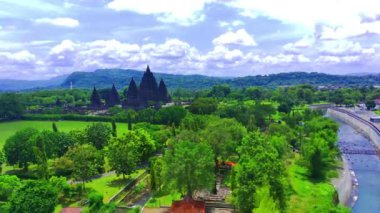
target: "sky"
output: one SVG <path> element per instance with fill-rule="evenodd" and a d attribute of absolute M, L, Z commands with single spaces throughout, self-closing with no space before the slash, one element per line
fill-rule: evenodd
<path fill-rule="evenodd" d="M 327 73 L 331 74 L 380 73 L 380 0 L 189 0 L 22 0 L 0 0 L 0 79 L 45 79 L 68 74 L 75 71 L 91 71 L 104 68 L 117 68 L 142 70 L 149 64 L 152 71 L 176 74 L 197 74 L 213 76 L 233 76 L 264 75 L 273 73 L 299 71 Z"/>

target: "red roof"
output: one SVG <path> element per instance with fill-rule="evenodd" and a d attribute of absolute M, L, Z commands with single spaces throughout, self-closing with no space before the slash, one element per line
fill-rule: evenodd
<path fill-rule="evenodd" d="M 203 201 L 197 201 L 192 199 L 192 198 L 188 196 L 183 199 L 184 200 L 178 201 L 174 201 L 170 209 L 170 213 L 205 213 L 205 202 Z"/>
<path fill-rule="evenodd" d="M 230 161 L 226 161 L 225 164 L 231 167 L 235 166 L 237 164 L 234 162 Z"/>
<path fill-rule="evenodd" d="M 61 211 L 61 213 L 81 213 L 82 211 L 82 209 L 81 208 L 67 207 L 68 208 L 63 208 Z"/>

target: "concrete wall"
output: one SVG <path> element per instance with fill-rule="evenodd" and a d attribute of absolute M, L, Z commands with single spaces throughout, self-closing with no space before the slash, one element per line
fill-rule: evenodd
<path fill-rule="evenodd" d="M 372 141 L 379 150 L 380 148 L 380 138 L 376 131 L 368 125 L 357 119 L 349 115 L 333 109 L 328 109 L 327 111 L 327 115 L 338 119 L 348 124 L 367 137 Z"/>

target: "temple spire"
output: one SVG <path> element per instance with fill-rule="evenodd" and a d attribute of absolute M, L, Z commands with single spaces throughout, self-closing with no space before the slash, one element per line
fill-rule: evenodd
<path fill-rule="evenodd" d="M 146 72 L 150 73 L 151 72 L 150 69 L 149 65 L 147 65 Z"/>

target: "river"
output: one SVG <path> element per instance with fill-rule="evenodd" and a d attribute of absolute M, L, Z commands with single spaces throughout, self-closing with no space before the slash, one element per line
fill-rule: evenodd
<path fill-rule="evenodd" d="M 345 157 L 350 165 L 349 166 L 354 172 L 359 183 L 358 188 L 358 197 L 357 201 L 353 203 L 352 211 L 355 213 L 380 213 L 380 158 L 375 155 L 345 154 L 344 158 Z M 351 150 L 358 150 L 362 149 L 369 150 L 374 149 L 374 145 L 369 140 L 350 126 L 344 123 L 338 122 L 340 123 L 340 127 L 338 135 L 339 137 L 339 144 L 340 148 L 347 148 Z"/>

